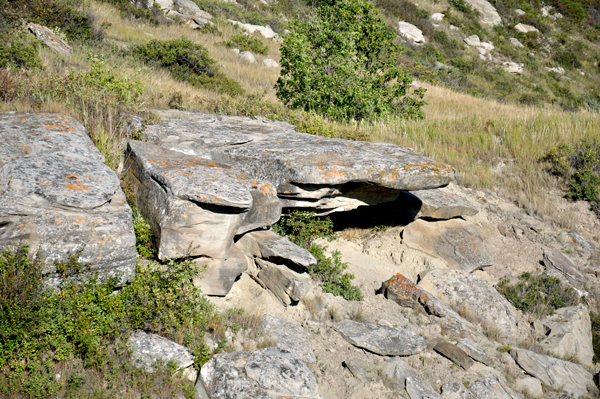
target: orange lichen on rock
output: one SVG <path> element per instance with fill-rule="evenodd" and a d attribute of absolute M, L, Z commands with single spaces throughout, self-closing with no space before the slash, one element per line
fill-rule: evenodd
<path fill-rule="evenodd" d="M 330 172 L 326 172 L 325 175 L 326 177 L 335 178 L 341 178 L 345 177 L 345 173 L 341 171 L 328 171 Z"/>
<path fill-rule="evenodd" d="M 75 191 L 90 191 L 91 189 L 90 187 L 84 184 L 80 183 L 73 183 L 69 184 L 65 184 L 64 186 L 69 189 Z"/>

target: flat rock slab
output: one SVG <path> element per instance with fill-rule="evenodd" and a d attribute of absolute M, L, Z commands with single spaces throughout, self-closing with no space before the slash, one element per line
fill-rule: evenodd
<path fill-rule="evenodd" d="M 561 273 L 569 282 L 571 284 L 578 288 L 582 288 L 588 280 L 588 278 L 585 274 L 581 272 L 571 259 L 566 255 L 559 251 L 546 249 L 543 254 L 543 262 L 547 269 L 553 269 Z"/>
<path fill-rule="evenodd" d="M 33 23 L 29 23 L 27 26 L 31 33 L 32 33 L 47 46 L 56 52 L 64 56 L 68 56 L 73 54 L 72 48 L 63 40 L 58 37 L 49 29 L 41 25 Z"/>
<path fill-rule="evenodd" d="M 57 287 L 64 281 L 57 271 L 53 261 L 66 261 L 80 250 L 79 261 L 91 264 L 78 277 L 96 271 L 100 278 L 118 276 L 121 282 L 129 280 L 135 272 L 136 254 L 131 212 L 120 186 L 118 177 L 104 162 L 104 158 L 93 144 L 80 123 L 65 115 L 49 114 L 0 114 L 0 241 L 2 248 L 26 244 L 30 246 L 30 255 L 39 257 L 45 261 L 43 273 L 49 286 Z"/>
<path fill-rule="evenodd" d="M 556 390 L 562 390 L 577 397 L 588 395 L 588 388 L 594 389 L 593 376 L 581 365 L 519 348 L 514 348 L 510 353 L 519 366 L 529 374 L 540 380 L 543 384 L 547 385 Z"/>
<path fill-rule="evenodd" d="M 473 361 L 462 349 L 455 345 L 451 343 L 447 342 L 438 342 L 433 349 L 440 354 L 445 357 L 467 370 L 473 365 Z"/>
<path fill-rule="evenodd" d="M 482 238 L 473 224 L 461 219 L 456 219 L 430 222 L 420 219 L 411 223 L 403 231 L 403 242 L 410 247 L 436 257 L 443 258 L 448 264 L 450 268 L 459 269 L 469 272 L 492 265 L 494 261 L 492 256 L 487 250 Z"/>
<path fill-rule="evenodd" d="M 260 351 L 223 353 L 215 355 L 212 359 L 201 368 L 199 378 L 208 397 L 212 399 L 273 399 L 283 397 L 293 399 L 320 399 L 318 388 L 315 377 L 308 367 L 293 353 L 275 348 L 268 348 Z"/>
<path fill-rule="evenodd" d="M 273 261 L 279 261 L 288 262 L 305 269 L 317 264 L 316 260 L 309 251 L 299 246 L 269 230 L 255 231 L 244 234 L 236 243 L 237 246 L 250 256 L 254 256 Z"/>
<path fill-rule="evenodd" d="M 519 396 L 502 381 L 496 377 L 487 377 L 473 383 L 469 388 L 470 391 L 475 399 L 519 399 Z"/>
<path fill-rule="evenodd" d="M 425 339 L 408 329 L 367 322 L 357 322 L 347 319 L 334 324 L 334 329 L 340 333 L 344 339 L 355 346 L 363 348 L 380 355 L 389 356 L 406 356 L 422 352 L 426 348 L 427 344 Z"/>
<path fill-rule="evenodd" d="M 316 359 L 311 344 L 308 340 L 302 328 L 290 322 L 285 321 L 265 313 L 261 321 L 261 327 L 265 333 L 271 337 L 276 343 L 277 348 L 293 352 L 299 358 L 306 363 L 315 363 Z"/>
<path fill-rule="evenodd" d="M 416 217 L 423 217 L 435 219 L 451 219 L 456 217 L 477 215 L 478 211 L 466 198 L 448 191 L 440 188 L 441 189 L 417 190 L 418 191 L 403 192 L 403 196 L 406 200 L 415 210 L 411 213 L 416 213 Z"/>
<path fill-rule="evenodd" d="M 361 142 L 327 138 L 296 132 L 294 127 L 286 123 L 229 116 L 217 117 L 210 115 L 194 113 L 166 112 L 162 114 L 165 123 L 147 126 L 145 131 L 150 140 L 160 140 L 163 147 L 189 154 L 202 156 L 240 168 L 253 178 L 268 181 L 277 187 L 282 183 L 318 185 L 340 185 L 348 183 L 367 183 L 397 190 L 415 190 L 435 188 L 448 184 L 454 177 L 454 168 L 413 153 L 410 149 L 392 144 Z"/>
<path fill-rule="evenodd" d="M 488 366 L 492 367 L 493 361 L 483 350 L 479 345 L 469 338 L 464 338 L 457 342 L 456 346 L 463 350 L 469 357 L 475 360 Z"/>
<path fill-rule="evenodd" d="M 512 336 L 516 331 L 516 311 L 512 305 L 482 278 L 476 275 L 457 270 L 447 269 L 437 269 L 427 272 L 422 278 L 418 285 L 433 295 L 448 306 L 452 306 L 456 309 L 463 309 L 471 314 L 475 319 L 491 328 L 497 328 L 500 335 L 504 337 Z"/>
<path fill-rule="evenodd" d="M 194 382 L 196 380 L 197 372 L 192 366 L 194 363 L 193 355 L 183 346 L 158 335 L 144 332 L 139 330 L 131 334 L 127 342 L 127 346 L 132 353 L 131 356 L 135 367 L 141 368 L 150 373 L 155 372 L 156 361 L 161 361 L 165 365 L 173 360 L 177 366 L 177 370 L 186 369 L 190 369 L 184 371 L 184 375 Z"/>

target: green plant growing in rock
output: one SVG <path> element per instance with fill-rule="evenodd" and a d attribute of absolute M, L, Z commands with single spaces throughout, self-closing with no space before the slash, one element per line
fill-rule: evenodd
<path fill-rule="evenodd" d="M 238 33 L 231 36 L 229 40 L 224 43 L 225 46 L 229 48 L 237 48 L 241 51 L 252 51 L 250 52 L 266 55 L 269 49 L 267 45 L 258 38 L 254 36 L 248 34 L 242 33 Z"/>
<path fill-rule="evenodd" d="M 374 119 L 388 115 L 398 115 L 408 117 L 424 117 L 421 110 L 423 90 L 415 91 L 415 97 L 407 96 L 407 89 L 412 80 L 408 74 L 402 73 L 398 63 L 400 48 L 394 41 L 396 35 L 388 29 L 373 5 L 365 0 L 346 0 L 338 1 L 320 0 L 316 10 L 305 19 L 294 21 L 290 26 L 291 33 L 287 35 L 281 48 L 281 75 L 276 84 L 277 97 L 289 107 L 312 111 L 337 120 L 357 120 Z"/>
<path fill-rule="evenodd" d="M 153 236 L 152 230 L 150 225 L 143 217 L 137 208 L 132 207 L 133 217 L 133 225 L 136 238 L 136 249 L 139 255 L 145 258 L 152 258 L 154 255 L 153 244 L 152 240 Z"/>
<path fill-rule="evenodd" d="M 163 41 L 155 40 L 133 47 L 131 52 L 134 56 L 151 65 L 169 70 L 173 77 L 178 80 L 187 82 L 193 86 L 206 88 L 229 94 L 233 96 L 245 93 L 242 87 L 235 81 L 226 77 L 219 70 L 218 64 L 209 55 L 207 50 L 202 45 L 196 44 L 184 37 L 177 39 Z"/>
<path fill-rule="evenodd" d="M 580 301 L 578 294 L 573 288 L 565 285 L 557 278 L 552 276 L 542 275 L 535 276 L 530 273 L 526 272 L 519 276 L 517 284 L 512 284 L 509 279 L 502 279 L 497 285 L 496 289 L 501 294 L 518 309 L 526 313 L 530 313 L 538 317 L 541 317 L 552 314 L 556 309 L 564 307 L 577 305 Z"/>

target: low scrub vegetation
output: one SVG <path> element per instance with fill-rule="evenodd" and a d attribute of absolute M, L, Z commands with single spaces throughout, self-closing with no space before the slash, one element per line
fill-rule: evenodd
<path fill-rule="evenodd" d="M 236 48 L 242 51 L 249 51 L 253 53 L 263 54 L 263 55 L 267 54 L 269 49 L 267 45 L 263 43 L 260 39 L 254 36 L 244 33 L 238 33 L 231 36 L 231 37 L 228 41 L 224 43 L 226 47 L 231 48 Z"/>

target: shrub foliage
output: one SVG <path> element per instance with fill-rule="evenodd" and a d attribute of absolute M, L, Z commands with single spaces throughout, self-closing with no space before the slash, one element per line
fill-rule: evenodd
<path fill-rule="evenodd" d="M 242 33 L 238 33 L 231 36 L 231 37 L 226 43 L 225 41 L 225 46 L 229 48 L 237 48 L 241 51 L 250 51 L 254 53 L 264 54 L 263 55 L 267 54 L 269 49 L 267 45 L 258 38 L 257 37 Z"/>
<path fill-rule="evenodd" d="M 422 92 L 418 91 L 416 99 L 407 96 L 406 91 L 412 79 L 409 75 L 402 73 L 398 65 L 400 47 L 394 43 L 395 34 L 388 29 L 373 5 L 365 0 L 348 0 L 336 1 L 322 0 L 313 14 L 302 20 L 295 20 L 290 27 L 291 33 L 286 37 L 281 49 L 281 75 L 276 84 L 277 96 L 288 106 L 316 112 L 339 120 L 354 120 L 372 119 L 388 114 L 397 114 L 421 118 Z"/>

